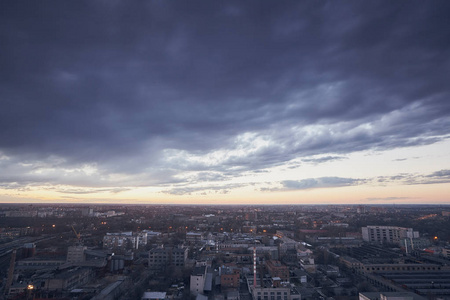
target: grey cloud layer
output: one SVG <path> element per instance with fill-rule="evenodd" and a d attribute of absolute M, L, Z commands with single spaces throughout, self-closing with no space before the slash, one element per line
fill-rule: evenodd
<path fill-rule="evenodd" d="M 355 185 L 362 180 L 348 178 L 332 177 L 321 177 L 323 178 L 311 179 L 313 178 L 296 181 L 289 180 L 281 182 L 286 189 L 307 189 L 316 188 L 333 187 L 337 187 Z"/>
<path fill-rule="evenodd" d="M 380 185 L 392 183 L 407 185 L 432 184 L 439 183 L 450 183 L 450 170 L 440 170 L 427 175 L 422 175 L 407 173 L 400 174 L 395 176 L 379 177 L 373 178 L 357 179 L 353 178 L 333 177 L 308 178 L 300 180 L 287 180 L 279 182 L 282 187 L 268 188 L 263 188 L 260 190 L 269 192 L 278 191 L 309 190 L 314 189 L 327 188 L 342 187 L 360 185 Z M 411 199 L 411 197 L 389 197 L 385 198 L 367 198 L 364 200 L 373 201 L 395 200 L 406 199 Z"/>
<path fill-rule="evenodd" d="M 299 180 L 286 180 L 281 182 L 281 188 L 263 188 L 262 191 L 283 191 L 302 190 L 306 190 L 322 188 L 342 187 L 363 184 L 365 180 L 349 178 L 335 177 L 322 177 L 320 178 L 310 178 Z"/>
<path fill-rule="evenodd" d="M 450 89 L 447 81 L 450 76 L 450 36 L 448 29 L 449 1 L 419 2 L 330 2 L 312 1 L 254 2 L 166 1 L 136 2 L 120 1 L 37 2 L 5 1 L 0 4 L 0 36 L 2 47 L 0 61 L 0 165 L 15 172 L 2 172 L 0 182 L 10 187 L 42 183 L 84 185 L 83 170 L 78 177 L 68 169 L 94 163 L 98 170 L 90 184 L 96 186 L 136 185 L 142 186 L 194 181 L 200 182 L 218 180 L 283 164 L 293 159 L 324 154 L 322 161 L 336 159 L 350 152 L 368 149 L 384 149 L 433 143 L 450 135 Z M 187 160 L 186 155 L 201 157 L 215 151 L 239 152 L 210 163 Z M 52 163 L 55 156 L 59 159 L 54 171 L 46 174 L 29 171 Z M 193 177 L 179 175 L 190 171 L 203 172 Z M 125 182 L 116 181 L 111 174 L 126 176 Z M 247 133 L 254 134 L 245 142 L 239 138 Z M 266 141 L 261 147 L 252 148 L 257 140 Z M 172 153 L 186 153 L 174 159 Z"/>
<path fill-rule="evenodd" d="M 382 198 L 367 198 L 364 200 L 371 201 L 384 201 L 382 202 L 391 201 L 395 201 L 408 200 L 413 198 L 414 199 L 413 197 L 386 197 Z"/>

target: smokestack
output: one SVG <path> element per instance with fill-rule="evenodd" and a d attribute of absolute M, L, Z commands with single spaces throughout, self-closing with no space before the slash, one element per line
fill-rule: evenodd
<path fill-rule="evenodd" d="M 254 246 L 253 253 L 253 266 L 254 276 L 254 280 L 253 285 L 255 289 L 256 287 L 256 246 Z"/>

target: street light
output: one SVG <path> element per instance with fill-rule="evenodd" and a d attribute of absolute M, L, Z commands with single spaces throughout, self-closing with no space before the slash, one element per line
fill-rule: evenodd
<path fill-rule="evenodd" d="M 31 299 L 35 298 L 31 296 L 32 294 L 33 288 L 34 290 L 34 285 L 30 284 L 28 284 L 27 287 L 27 299 Z"/>

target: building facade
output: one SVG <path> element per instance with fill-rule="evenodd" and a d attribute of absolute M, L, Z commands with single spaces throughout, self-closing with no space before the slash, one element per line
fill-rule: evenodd
<path fill-rule="evenodd" d="M 110 249 L 116 248 L 121 249 L 136 249 L 147 244 L 147 232 L 121 232 L 119 233 L 108 233 L 104 236 L 103 241 L 103 247 Z"/>
<path fill-rule="evenodd" d="M 368 242 L 391 243 L 399 243 L 402 239 L 407 238 L 419 238 L 419 232 L 415 231 L 411 228 L 407 228 L 392 226 L 368 226 L 366 227 L 362 227 L 362 234 L 363 240 Z"/>
<path fill-rule="evenodd" d="M 266 262 L 266 266 L 271 277 L 277 277 L 281 279 L 283 281 L 289 281 L 289 270 L 287 266 L 283 265 L 280 261 L 270 260 Z"/>
<path fill-rule="evenodd" d="M 227 267 L 223 267 L 219 269 L 221 274 L 220 277 L 220 281 L 222 289 L 235 289 L 239 288 L 240 280 L 239 282 L 240 276 L 240 270 L 236 268 L 232 269 Z"/>
<path fill-rule="evenodd" d="M 163 270 L 168 266 L 172 265 L 176 267 L 184 267 L 187 259 L 188 253 L 188 248 L 180 248 L 176 247 L 176 248 L 169 247 L 165 248 L 159 247 L 158 248 L 154 248 L 149 251 L 149 268 L 155 270 Z"/>
<path fill-rule="evenodd" d="M 78 262 L 84 262 L 85 260 L 85 251 L 87 248 L 87 247 L 79 245 L 75 246 L 69 246 L 68 248 L 67 257 L 66 261 L 69 263 Z"/>

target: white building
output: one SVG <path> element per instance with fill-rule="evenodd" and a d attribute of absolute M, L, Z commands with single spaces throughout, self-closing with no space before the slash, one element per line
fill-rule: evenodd
<path fill-rule="evenodd" d="M 190 292 L 195 296 L 204 292 L 205 285 L 207 274 L 207 268 L 206 266 L 203 266 L 199 267 L 195 267 L 190 277 Z"/>
<path fill-rule="evenodd" d="M 359 300 L 425 300 L 426 298 L 417 294 L 410 292 L 362 292 L 364 293 L 359 293 Z"/>
<path fill-rule="evenodd" d="M 253 284 L 253 278 L 247 276 L 247 282 L 252 299 L 253 300 L 267 300 L 272 299 L 295 300 L 300 300 L 301 296 L 298 290 L 294 287 L 287 283 L 281 281 L 279 277 L 273 278 L 265 278 L 262 283 L 259 278 L 255 287 Z"/>
<path fill-rule="evenodd" d="M 392 226 L 368 226 L 366 227 L 362 227 L 362 236 L 364 241 L 371 242 L 380 242 L 397 243 L 401 240 L 407 238 L 419 238 L 419 232 L 415 231 L 411 228 L 407 228 Z"/>
<path fill-rule="evenodd" d="M 121 232 L 119 233 L 108 233 L 104 236 L 103 240 L 103 244 L 104 248 L 120 248 L 125 249 L 130 246 L 132 249 L 136 249 L 147 244 L 147 232 L 135 232 L 137 233 L 129 232 Z"/>
<path fill-rule="evenodd" d="M 143 230 L 147 235 L 147 243 L 153 239 L 155 239 L 161 237 L 161 233 L 159 232 L 157 232 L 149 230 Z"/>
<path fill-rule="evenodd" d="M 75 246 L 72 246 L 68 247 L 67 257 L 66 262 L 70 263 L 83 262 L 85 261 L 85 251 L 87 248 L 87 247 L 79 245 Z"/>
<path fill-rule="evenodd" d="M 202 233 L 200 232 L 187 232 L 186 235 L 186 241 L 189 242 L 193 243 L 202 241 L 204 238 Z"/>

